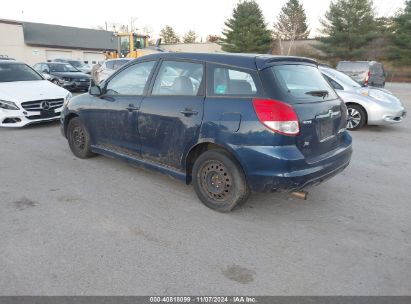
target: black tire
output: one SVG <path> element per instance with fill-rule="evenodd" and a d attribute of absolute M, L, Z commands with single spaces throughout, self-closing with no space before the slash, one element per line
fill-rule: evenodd
<path fill-rule="evenodd" d="M 353 131 L 357 130 L 361 128 L 365 125 L 367 117 L 366 115 L 367 115 L 365 111 L 361 106 L 353 104 L 349 104 L 351 105 L 347 105 L 347 114 L 348 112 L 347 121 L 347 129 Z"/>
<path fill-rule="evenodd" d="M 89 158 L 95 155 L 95 154 L 91 152 L 90 142 L 90 136 L 88 131 L 79 118 L 75 117 L 69 121 L 67 129 L 67 136 L 69 145 L 71 150 L 73 154 L 79 158 L 84 159 Z"/>
<path fill-rule="evenodd" d="M 236 206 L 246 201 L 250 193 L 245 176 L 241 167 L 227 152 L 222 149 L 216 149 L 207 151 L 200 155 L 195 162 L 193 168 L 193 185 L 196 193 L 199 198 L 207 207 L 220 212 L 230 212 Z"/>

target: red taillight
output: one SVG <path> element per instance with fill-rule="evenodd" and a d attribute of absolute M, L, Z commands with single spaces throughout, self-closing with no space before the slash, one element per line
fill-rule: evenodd
<path fill-rule="evenodd" d="M 253 99 L 253 105 L 259 120 L 267 127 L 272 130 L 279 133 L 286 135 L 298 135 L 300 130 L 299 125 L 298 117 L 292 106 L 282 102 L 274 100 L 268 99 Z"/>
<path fill-rule="evenodd" d="M 371 74 L 371 73 L 372 72 L 368 71 L 365 81 L 365 85 L 368 85 Z"/>

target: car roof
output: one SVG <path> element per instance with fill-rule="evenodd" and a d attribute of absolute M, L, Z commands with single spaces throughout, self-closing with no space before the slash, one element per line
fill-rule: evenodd
<path fill-rule="evenodd" d="M 124 60 L 131 61 L 135 59 L 126 57 L 124 58 L 116 58 L 104 60 L 104 62 L 108 62 L 120 60 Z"/>
<path fill-rule="evenodd" d="M 286 62 L 294 62 L 310 64 L 317 66 L 317 62 L 312 59 L 301 57 L 283 56 L 279 56 L 259 54 L 249 54 L 227 53 L 178 53 L 166 52 L 164 53 L 160 53 L 150 54 L 140 58 L 140 60 L 155 59 L 161 58 L 164 59 L 183 59 L 204 61 L 212 63 L 235 66 L 248 69 L 254 69 L 262 70 L 273 65 Z"/>
<path fill-rule="evenodd" d="M 40 62 L 36 64 L 54 64 L 63 65 L 67 65 L 67 63 L 63 62 Z"/>
<path fill-rule="evenodd" d="M 14 60 L 6 59 L 5 60 L 0 58 L 0 63 L 15 64 L 25 64 L 25 63 Z"/>
<path fill-rule="evenodd" d="M 381 64 L 380 62 L 374 61 L 353 61 L 345 60 L 343 61 L 339 61 L 339 63 L 361 63 L 376 64 Z"/>
<path fill-rule="evenodd" d="M 327 66 L 320 66 L 318 67 L 321 73 L 322 72 L 323 72 L 332 78 L 334 78 L 334 74 L 333 76 L 334 71 L 339 73 L 343 73 L 342 72 L 335 69 L 331 67 Z"/>
<path fill-rule="evenodd" d="M 67 61 L 67 62 L 76 61 L 81 62 L 83 61 L 78 59 L 64 58 L 56 58 L 53 60 Z"/>

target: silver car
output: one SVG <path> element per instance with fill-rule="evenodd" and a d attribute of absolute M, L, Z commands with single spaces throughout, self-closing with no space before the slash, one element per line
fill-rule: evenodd
<path fill-rule="evenodd" d="M 127 63 L 133 60 L 132 58 L 119 58 L 117 59 L 110 59 L 103 62 L 102 62 L 100 67 L 97 71 L 97 83 L 98 83 L 106 79 L 118 69 Z"/>
<path fill-rule="evenodd" d="M 406 115 L 406 110 L 400 100 L 389 91 L 381 88 L 369 87 L 362 87 L 354 80 L 345 74 L 329 67 L 320 66 L 319 68 L 323 75 L 329 82 L 336 91 L 338 95 L 342 98 L 347 106 L 348 112 L 348 116 L 347 129 L 352 130 L 357 130 L 366 124 L 371 125 L 383 125 L 400 123 Z"/>

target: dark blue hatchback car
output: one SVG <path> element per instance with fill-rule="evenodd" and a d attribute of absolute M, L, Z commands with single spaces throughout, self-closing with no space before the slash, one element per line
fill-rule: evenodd
<path fill-rule="evenodd" d="M 92 84 L 89 93 L 72 98 L 65 106 L 61 116 L 62 130 L 73 153 L 79 158 L 88 158 L 96 153 L 117 158 L 168 174 L 193 185 L 198 196 L 205 205 L 213 209 L 224 212 L 230 211 L 238 204 L 246 200 L 250 192 L 298 191 L 321 182 L 339 173 L 349 164 L 352 152 L 351 139 L 345 128 L 347 116 L 346 106 L 317 69 L 317 63 L 310 59 L 295 57 L 278 57 L 267 55 L 160 53 L 142 57 L 129 63 L 99 85 Z"/>

